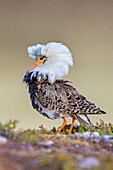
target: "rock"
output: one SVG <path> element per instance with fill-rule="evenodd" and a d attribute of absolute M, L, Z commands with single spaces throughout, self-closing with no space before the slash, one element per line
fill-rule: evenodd
<path fill-rule="evenodd" d="M 49 141 L 42 142 L 38 142 L 38 144 L 47 148 L 52 148 L 50 149 L 56 150 L 56 147 L 52 146 L 50 146 L 54 144 L 54 142 L 49 140 Z"/>
<path fill-rule="evenodd" d="M 82 134 L 85 139 L 88 140 L 90 137 L 91 132 L 87 131 L 89 132 L 83 132 Z"/>
<path fill-rule="evenodd" d="M 89 157 L 85 158 L 78 162 L 80 163 L 78 164 L 80 168 L 89 168 L 89 169 L 95 166 L 99 166 L 99 160 L 97 158 L 93 157 Z"/>
<path fill-rule="evenodd" d="M 82 133 L 76 132 L 74 133 L 75 137 L 76 135 L 80 135 Z"/>
<path fill-rule="evenodd" d="M 0 136 L 0 144 L 4 144 L 7 143 L 7 138 L 6 138 L 2 136 Z"/>
<path fill-rule="evenodd" d="M 34 152 L 34 149 L 32 145 L 30 144 L 28 145 L 28 149 L 30 152 Z"/>
<path fill-rule="evenodd" d="M 93 132 L 92 135 L 93 138 L 100 138 L 100 136 L 98 132 Z"/>
<path fill-rule="evenodd" d="M 113 135 L 109 135 L 109 139 L 113 139 Z"/>
<path fill-rule="evenodd" d="M 72 143 L 72 147 L 73 146 L 78 149 L 81 150 L 83 150 L 82 147 L 81 148 L 78 144 Z"/>
<path fill-rule="evenodd" d="M 107 140 L 109 140 L 109 138 L 110 140 L 109 135 L 102 135 L 101 138 Z"/>
<path fill-rule="evenodd" d="M 13 129 L 14 132 L 17 133 L 20 131 L 17 129 Z"/>
<path fill-rule="evenodd" d="M 80 149 L 80 146 L 78 144 L 72 143 L 72 145 L 79 149 Z"/>
<path fill-rule="evenodd" d="M 92 141 L 95 142 L 100 142 L 100 138 L 93 138 Z"/>
<path fill-rule="evenodd" d="M 83 133 L 76 132 L 73 134 L 73 138 L 79 139 L 84 136 L 81 134 Z"/>

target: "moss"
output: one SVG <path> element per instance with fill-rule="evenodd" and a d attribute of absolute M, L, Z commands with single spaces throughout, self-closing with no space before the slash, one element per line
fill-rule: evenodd
<path fill-rule="evenodd" d="M 57 169 L 65 170 L 69 170 L 74 169 L 75 165 L 75 160 L 72 159 L 67 155 L 61 152 L 56 152 L 55 156 L 53 157 L 52 164 L 54 166 L 52 166 L 54 170 L 59 170 Z"/>
<path fill-rule="evenodd" d="M 25 130 L 26 131 L 19 129 L 21 130 L 15 130 L 16 126 L 18 122 L 17 120 L 11 121 L 11 119 L 8 123 L 4 124 L 0 123 L 0 135 L 7 137 L 9 141 L 13 140 L 18 141 L 20 141 L 24 143 L 28 143 L 27 142 L 35 144 L 39 141 L 44 140 L 38 137 L 40 136 L 37 137 L 38 133 L 40 135 L 47 135 L 44 137 L 49 138 L 47 137 L 49 133 L 49 135 L 55 134 L 57 130 L 56 129 L 54 126 L 51 130 L 44 129 L 43 125 L 41 125 L 39 130 L 29 130 L 31 129 Z M 72 133 L 78 132 L 82 133 L 88 131 L 94 132 L 95 131 L 99 132 L 100 135 L 113 135 L 113 125 L 111 123 L 107 124 L 102 120 L 99 121 L 101 122 L 97 122 L 95 126 L 89 125 L 86 126 L 82 125 L 79 126 L 75 125 L 74 126 L 72 130 Z M 66 125 L 61 132 L 63 134 L 68 134 L 69 130 L 71 125 L 69 124 L 70 125 Z"/>
<path fill-rule="evenodd" d="M 87 155 L 88 157 L 92 156 L 96 157 L 100 162 L 100 166 L 92 168 L 95 170 L 110 169 L 113 165 L 113 159 L 112 155 L 113 151 L 113 145 L 112 141 L 110 142 L 105 142 L 104 140 L 96 141 L 91 140 L 91 139 L 87 141 L 82 138 L 75 138 L 67 135 L 69 131 L 71 125 L 66 125 L 66 126 L 62 131 L 60 134 L 55 135 L 56 131 L 57 131 L 55 127 L 54 127 L 50 130 L 45 129 L 42 124 L 39 130 L 29 130 L 31 129 L 25 130 L 21 130 L 23 129 L 16 130 L 16 126 L 18 121 L 9 121 L 8 123 L 4 124 L 0 123 L 0 135 L 5 137 L 9 140 L 3 145 L 0 144 L 0 158 L 6 159 L 5 160 L 6 164 L 12 162 L 12 160 L 20 165 L 24 168 L 20 168 L 25 170 L 25 166 L 30 168 L 28 169 L 44 169 L 48 170 L 52 169 L 56 170 L 60 169 L 61 170 L 71 170 L 76 169 L 80 170 L 78 163 L 80 159 L 84 159 Z M 98 121 L 95 126 L 84 126 L 82 125 L 78 126 L 76 124 L 73 128 L 72 133 L 78 132 L 82 133 L 86 131 L 92 131 L 90 132 L 97 131 L 101 135 L 105 134 L 109 135 L 113 135 L 113 126 L 111 123 L 107 124 L 103 121 L 101 119 L 99 123 Z M 2 166 L 1 165 L 3 161 L 0 161 L 0 167 Z"/>

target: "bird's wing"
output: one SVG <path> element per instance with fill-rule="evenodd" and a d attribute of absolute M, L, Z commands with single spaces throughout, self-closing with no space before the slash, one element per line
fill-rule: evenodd
<path fill-rule="evenodd" d="M 37 83 L 36 83 L 29 85 L 29 90 L 32 103 L 34 108 L 41 112 L 52 112 L 50 113 L 54 115 L 54 118 L 69 116 L 73 116 L 73 114 L 102 114 L 106 113 L 99 108 L 94 105 L 96 104 L 91 103 L 74 88 L 65 81 L 61 80 L 57 80 L 54 84 L 51 84 L 47 82 Z"/>
<path fill-rule="evenodd" d="M 90 102 L 82 95 L 74 88 L 68 84 L 64 84 L 62 85 L 66 90 L 66 92 L 68 97 L 67 100 L 68 98 L 68 103 L 70 103 L 73 111 L 73 108 L 75 112 L 76 110 L 76 113 L 83 114 L 103 114 L 107 113 L 105 112 L 98 107 L 93 103 Z"/>

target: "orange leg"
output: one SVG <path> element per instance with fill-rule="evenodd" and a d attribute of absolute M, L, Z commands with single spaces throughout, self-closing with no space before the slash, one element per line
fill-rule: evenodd
<path fill-rule="evenodd" d="M 73 117 L 70 129 L 68 134 L 71 134 L 73 126 L 75 119 L 74 115 Z"/>
<path fill-rule="evenodd" d="M 64 117 L 63 119 L 64 121 L 62 126 L 61 126 L 57 132 L 57 134 L 64 128 L 67 123 L 66 119 Z"/>

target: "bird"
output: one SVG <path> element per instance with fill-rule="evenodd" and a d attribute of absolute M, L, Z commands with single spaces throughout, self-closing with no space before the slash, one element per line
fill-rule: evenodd
<path fill-rule="evenodd" d="M 37 110 L 39 113 L 48 118 L 53 120 L 56 119 L 63 119 L 63 123 L 61 127 L 58 129 L 57 133 L 60 133 L 62 129 L 66 126 L 67 122 L 66 117 L 71 117 L 72 118 L 72 122 L 69 131 L 68 135 L 72 134 L 72 130 L 75 120 L 76 119 L 79 123 L 84 125 L 91 124 L 92 124 L 91 120 L 90 120 L 88 115 L 106 114 L 106 112 L 102 110 L 93 103 L 89 101 L 74 88 L 69 81 L 61 79 L 68 74 L 69 70 L 69 66 L 73 66 L 73 59 L 72 54 L 67 46 L 61 43 L 55 42 L 50 42 L 45 45 L 41 44 L 34 45 L 27 47 L 29 56 L 35 59 L 36 61 L 34 65 L 30 68 L 27 71 L 24 76 L 23 80 L 29 88 L 30 98 L 33 108 Z"/>

